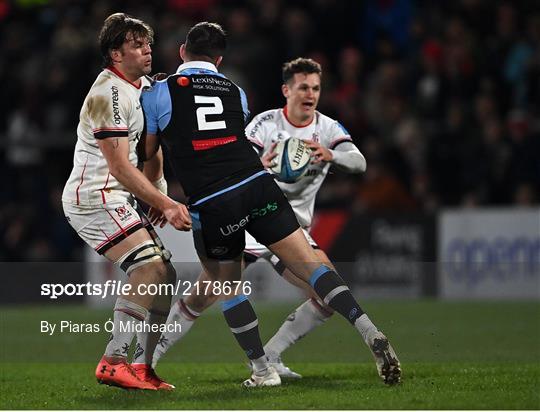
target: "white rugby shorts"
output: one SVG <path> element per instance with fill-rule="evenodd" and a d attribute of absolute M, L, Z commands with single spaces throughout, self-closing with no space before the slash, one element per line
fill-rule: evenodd
<path fill-rule="evenodd" d="M 136 231 L 142 228 L 151 226 L 146 216 L 135 200 L 129 199 L 121 199 L 98 206 L 87 207 L 63 202 L 63 207 L 66 218 L 70 224 L 84 241 L 100 254 L 103 254 L 112 247 Z"/>

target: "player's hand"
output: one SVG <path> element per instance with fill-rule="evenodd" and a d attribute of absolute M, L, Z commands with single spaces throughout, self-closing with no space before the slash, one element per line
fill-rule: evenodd
<path fill-rule="evenodd" d="M 303 140 L 311 150 L 311 155 L 312 159 L 311 164 L 317 164 L 323 162 L 329 162 L 333 160 L 333 156 L 331 151 L 325 147 L 324 147 L 319 143 L 309 140 Z"/>
<path fill-rule="evenodd" d="M 184 204 L 178 203 L 175 202 L 172 206 L 168 207 L 163 210 L 163 214 L 168 222 L 172 225 L 175 229 L 183 231 L 187 231 L 191 230 L 192 226 L 191 216 L 190 216 L 189 212 Z"/>
<path fill-rule="evenodd" d="M 158 226 L 162 228 L 166 225 L 167 221 L 167 220 L 162 212 L 155 208 L 151 207 L 148 212 L 147 216 L 150 222 L 153 226 Z"/>
<path fill-rule="evenodd" d="M 269 150 L 261 157 L 261 161 L 265 169 L 266 168 L 267 169 L 272 167 L 276 165 L 275 164 L 274 160 L 278 153 L 274 151 L 277 145 L 277 142 L 273 142 Z"/>

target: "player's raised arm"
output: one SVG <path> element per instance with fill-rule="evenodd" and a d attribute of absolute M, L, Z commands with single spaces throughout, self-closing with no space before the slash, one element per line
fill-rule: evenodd
<path fill-rule="evenodd" d="M 315 142 L 310 142 L 310 146 L 313 151 L 312 155 L 314 159 L 313 163 L 318 163 L 322 161 L 330 162 L 340 169 L 348 173 L 358 173 L 365 172 L 367 164 L 365 158 L 354 143 L 348 131 L 338 122 L 335 121 L 327 128 L 324 138 L 325 145 L 321 145 Z"/>
<path fill-rule="evenodd" d="M 350 173 L 356 173 L 365 172 L 367 167 L 366 159 L 353 142 L 344 142 L 334 149 L 330 149 L 332 156 L 331 163 L 333 164 L 343 171 Z"/>
<path fill-rule="evenodd" d="M 341 143 L 333 149 L 329 149 L 321 145 L 320 143 L 308 140 L 304 140 L 312 151 L 311 155 L 313 159 L 311 164 L 317 164 L 321 162 L 329 162 L 346 172 L 351 173 L 356 173 L 365 172 L 367 164 L 364 156 L 363 155 L 352 141 L 345 141 Z"/>

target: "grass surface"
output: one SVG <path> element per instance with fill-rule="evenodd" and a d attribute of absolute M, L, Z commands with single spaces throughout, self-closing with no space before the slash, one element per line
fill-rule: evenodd
<path fill-rule="evenodd" d="M 60 306 L 3 308 L 0 314 L 1 349 L 0 354 L 0 407 L 4 409 L 540 409 L 540 306 L 539 302 L 523 303 L 444 303 L 431 301 L 409 302 L 368 302 L 363 305 L 382 330 L 389 336 L 401 360 L 404 372 L 403 383 L 396 387 L 386 387 L 379 380 L 370 354 L 356 332 L 343 320 L 336 316 L 285 353 L 284 361 L 305 377 L 299 381 L 285 381 L 282 387 L 246 390 L 239 383 L 250 375 L 244 365 L 244 357 L 227 328 L 219 311 L 208 311 L 197 323 L 185 339 L 168 353 L 158 368 L 158 372 L 178 388 L 172 393 L 129 392 L 96 384 L 93 371 L 109 336 L 102 328 L 111 312 L 89 310 L 85 308 Z M 263 340 L 267 340 L 295 305 L 256 305 Z M 102 331 L 98 333 L 55 332 L 51 337 L 40 332 L 40 322 L 45 320 L 54 323 L 66 320 L 76 323 L 97 323 Z"/>

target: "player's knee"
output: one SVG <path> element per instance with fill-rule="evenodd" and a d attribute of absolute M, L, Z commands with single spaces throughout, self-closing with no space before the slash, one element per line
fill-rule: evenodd
<path fill-rule="evenodd" d="M 128 276 L 130 276 L 135 272 L 144 273 L 152 277 L 152 282 L 165 283 L 170 275 L 170 269 L 167 268 L 167 263 L 171 266 L 164 258 L 162 250 L 153 241 L 148 240 L 132 248 L 119 258 L 116 263 L 125 271 Z"/>
<path fill-rule="evenodd" d="M 130 272 L 130 280 L 138 284 L 144 284 L 148 285 L 153 284 L 160 284 L 165 283 L 165 279 L 167 278 L 167 274 L 166 269 L 162 263 L 156 262 L 149 262 L 135 269 Z"/>
<path fill-rule="evenodd" d="M 168 283 L 169 275 L 169 271 L 166 265 L 163 261 L 156 261 L 149 264 L 152 266 L 152 271 L 154 274 L 155 282 L 158 283 Z"/>

